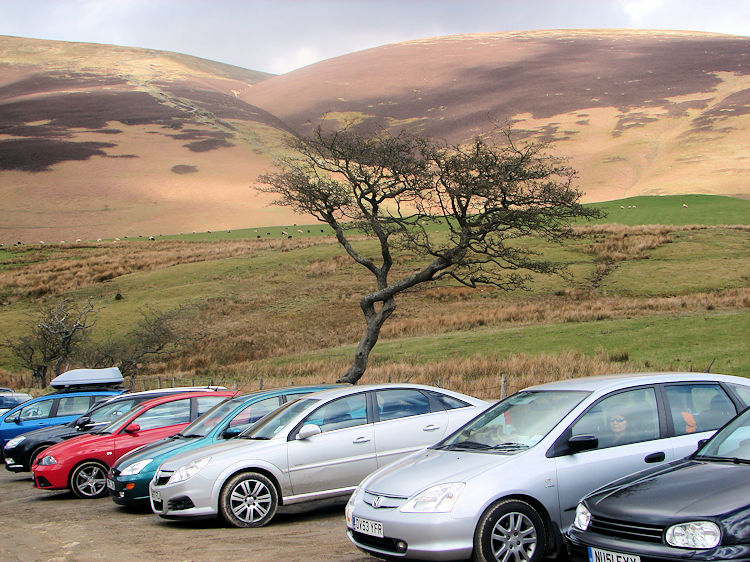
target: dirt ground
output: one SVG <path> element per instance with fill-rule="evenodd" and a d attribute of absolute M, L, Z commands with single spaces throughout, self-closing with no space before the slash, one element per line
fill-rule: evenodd
<path fill-rule="evenodd" d="M 217 520 L 186 522 L 164 520 L 151 513 L 150 509 L 128 509 L 116 505 L 108 498 L 93 500 L 79 500 L 68 492 L 51 492 L 34 489 L 30 473 L 13 474 L 0 465 L 0 561 L 136 560 L 140 562 L 152 560 L 187 561 L 229 560 L 278 561 L 371 561 L 376 560 L 355 549 L 346 536 L 342 501 L 335 505 L 320 505 L 295 513 L 280 513 L 270 525 L 257 529 L 243 529 L 229 528 Z"/>

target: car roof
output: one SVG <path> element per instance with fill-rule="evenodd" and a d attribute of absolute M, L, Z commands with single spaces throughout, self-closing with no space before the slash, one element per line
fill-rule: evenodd
<path fill-rule="evenodd" d="M 237 391 L 228 391 L 187 392 L 178 393 L 152 398 L 152 399 L 142 402 L 136 406 L 139 409 L 188 397 L 196 397 L 219 396 L 230 398 L 236 395 Z"/>
<path fill-rule="evenodd" d="M 750 385 L 750 379 L 736 376 L 709 373 L 687 372 L 636 372 L 628 373 L 574 378 L 531 386 L 524 389 L 536 391 L 543 390 L 575 390 L 592 392 L 617 390 L 619 388 L 626 388 L 636 385 L 663 383 L 692 382 L 725 382 L 739 384 Z"/>
<path fill-rule="evenodd" d="M 439 392 L 477 404 L 486 402 L 484 400 L 457 392 L 442 388 L 425 385 L 409 383 L 381 383 L 377 384 L 353 385 L 346 385 L 340 388 L 336 388 L 317 392 L 305 396 L 305 398 L 313 398 L 326 399 L 349 395 L 371 390 L 408 389 L 413 389 Z"/>

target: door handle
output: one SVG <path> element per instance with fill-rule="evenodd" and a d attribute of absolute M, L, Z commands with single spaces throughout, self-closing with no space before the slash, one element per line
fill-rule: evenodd
<path fill-rule="evenodd" d="M 423 428 L 423 431 L 429 431 L 427 432 L 434 431 L 440 429 L 439 426 L 432 424 L 429 425 Z"/>
<path fill-rule="evenodd" d="M 359 437 L 354 440 L 353 443 L 357 444 L 360 443 L 366 443 L 370 441 L 370 438 L 362 436 L 363 437 Z"/>
<path fill-rule="evenodd" d="M 652 463 L 661 462 L 665 460 L 665 453 L 663 452 L 656 452 L 658 453 L 654 453 L 647 455 L 643 460 L 647 463 Z"/>

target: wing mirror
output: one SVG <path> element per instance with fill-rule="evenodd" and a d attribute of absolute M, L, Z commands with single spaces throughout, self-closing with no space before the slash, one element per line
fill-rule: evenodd
<path fill-rule="evenodd" d="M 20 414 L 16 414 L 16 415 L 10 418 L 7 418 L 5 421 L 9 423 L 13 423 L 20 424 Z"/>
<path fill-rule="evenodd" d="M 229 427 L 224 430 L 221 434 L 223 439 L 229 439 L 237 437 L 242 431 L 240 427 L 234 426 L 236 427 Z"/>
<path fill-rule="evenodd" d="M 571 453 L 575 453 L 588 450 L 595 449 L 598 447 L 598 439 L 595 435 L 587 434 L 572 436 L 568 441 L 569 449 Z"/>
<path fill-rule="evenodd" d="M 130 423 L 125 427 L 124 431 L 127 433 L 135 433 L 139 432 L 141 428 L 138 424 L 134 423 Z"/>
<path fill-rule="evenodd" d="M 76 420 L 74 424 L 76 428 L 80 429 L 85 427 L 91 423 L 91 420 L 89 416 L 81 416 Z"/>
<path fill-rule="evenodd" d="M 321 429 L 318 425 L 312 424 L 304 424 L 300 429 L 296 437 L 297 440 L 302 440 L 307 439 L 315 435 L 322 433 Z"/>

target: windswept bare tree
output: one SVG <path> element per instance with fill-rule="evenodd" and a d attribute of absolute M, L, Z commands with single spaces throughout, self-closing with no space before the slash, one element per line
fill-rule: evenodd
<path fill-rule="evenodd" d="M 33 379 L 40 388 L 46 387 L 48 382 L 47 378 L 49 369 L 52 368 L 55 375 L 59 375 L 79 345 L 84 342 L 90 329 L 95 323 L 96 312 L 91 300 L 80 306 L 68 298 L 64 298 L 53 304 L 43 306 L 37 318 L 32 321 L 27 333 L 14 339 L 9 339 L 3 344 L 24 368 L 31 370 Z"/>
<path fill-rule="evenodd" d="M 357 347 L 353 363 L 338 381 L 356 383 L 363 375 L 383 324 L 396 310 L 396 295 L 419 284 L 450 278 L 466 286 L 490 285 L 508 290 L 525 286 L 531 272 L 548 273 L 559 272 L 562 266 L 543 259 L 527 247 L 513 243 L 530 235 L 557 242 L 571 235 L 570 222 L 580 217 L 599 217 L 601 212 L 580 205 L 581 192 L 574 187 L 575 172 L 559 159 L 546 154 L 546 145 L 531 142 L 518 146 L 507 128 L 500 131 L 501 144 L 480 137 L 467 145 L 450 146 L 404 132 L 394 135 L 361 136 L 347 129 L 329 132 L 318 127 L 311 136 L 286 140 L 294 154 L 276 162 L 281 171 L 260 176 L 260 190 L 280 196 L 273 203 L 311 215 L 330 226 L 348 255 L 375 276 L 375 289 L 360 300 L 367 328 Z M 426 258 L 426 265 L 412 273 L 393 280 L 389 278 L 397 258 L 396 249 Z M 363 233 L 378 240 L 379 256 L 371 257 L 356 248 L 351 235 Z"/>

